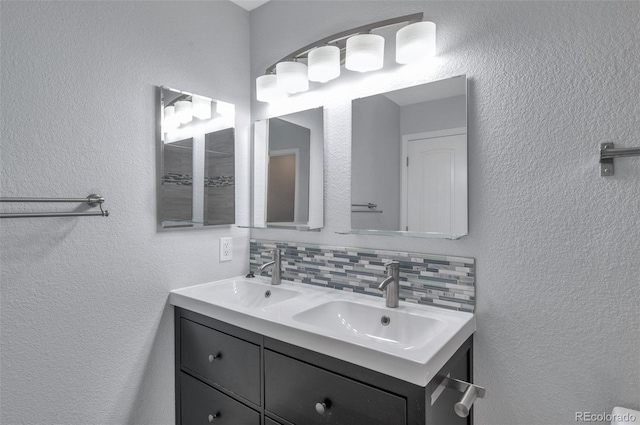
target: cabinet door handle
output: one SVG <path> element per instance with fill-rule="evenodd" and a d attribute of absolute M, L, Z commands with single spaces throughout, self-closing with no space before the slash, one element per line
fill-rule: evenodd
<path fill-rule="evenodd" d="M 215 414 L 210 414 L 208 415 L 208 419 L 209 423 L 212 423 L 213 421 L 221 416 L 220 412 L 216 412 Z"/>
<path fill-rule="evenodd" d="M 315 408 L 318 414 L 323 415 L 324 415 L 326 411 L 330 408 L 331 404 L 330 399 L 326 399 L 322 402 L 320 402 L 316 403 Z"/>
<path fill-rule="evenodd" d="M 208 358 L 209 362 L 211 363 L 215 360 L 223 358 L 222 357 L 222 353 L 218 352 L 215 356 L 211 354 L 210 354 Z"/>

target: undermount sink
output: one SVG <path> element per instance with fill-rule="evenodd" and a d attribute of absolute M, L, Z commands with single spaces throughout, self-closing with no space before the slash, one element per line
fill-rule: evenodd
<path fill-rule="evenodd" d="M 204 285 L 193 288 L 193 295 L 202 296 L 210 296 L 213 303 L 242 306 L 248 308 L 265 308 L 297 296 L 302 293 L 294 290 L 282 288 L 257 281 L 235 279 L 212 285 Z"/>
<path fill-rule="evenodd" d="M 294 315 L 293 320 L 305 324 L 323 329 L 325 334 L 340 337 L 363 339 L 379 344 L 394 346 L 404 350 L 408 350 L 423 345 L 439 333 L 444 327 L 444 323 L 439 319 L 416 314 L 408 307 L 403 307 L 392 309 L 349 301 L 338 300 L 327 302 Z"/>

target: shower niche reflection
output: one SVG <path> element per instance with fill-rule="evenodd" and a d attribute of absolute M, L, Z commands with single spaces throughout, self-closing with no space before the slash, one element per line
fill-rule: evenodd
<path fill-rule="evenodd" d="M 160 228 L 184 228 L 217 225 L 226 225 L 235 223 L 235 200 L 234 137 L 235 109 L 233 104 L 165 87 L 160 87 L 161 136 L 160 141 L 160 177 L 158 199 L 158 216 Z"/>

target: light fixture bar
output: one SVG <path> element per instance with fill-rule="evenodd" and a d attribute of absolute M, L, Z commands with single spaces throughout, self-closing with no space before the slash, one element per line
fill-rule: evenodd
<path fill-rule="evenodd" d="M 367 34 L 373 30 L 397 24 L 404 23 L 412 24 L 423 20 L 424 12 L 402 16 L 381 21 L 365 25 L 341 32 L 317 41 L 297 50 L 278 61 L 266 69 L 266 74 L 271 74 L 275 72 L 277 64 L 281 62 L 294 61 L 304 57 L 308 52 L 317 47 L 328 45 L 336 45 L 340 42 L 339 49 L 344 50 L 346 43 L 345 39 L 351 36 L 359 34 Z"/>

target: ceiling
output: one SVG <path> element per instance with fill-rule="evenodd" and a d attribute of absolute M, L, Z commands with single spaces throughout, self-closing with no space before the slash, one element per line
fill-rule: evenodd
<path fill-rule="evenodd" d="M 248 11 L 250 11 L 268 2 L 270 0 L 229 0 L 241 7 L 247 10 Z"/>

